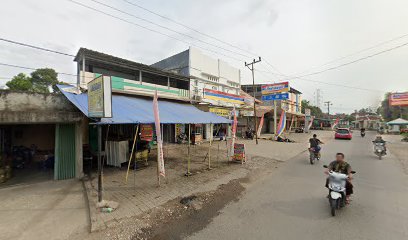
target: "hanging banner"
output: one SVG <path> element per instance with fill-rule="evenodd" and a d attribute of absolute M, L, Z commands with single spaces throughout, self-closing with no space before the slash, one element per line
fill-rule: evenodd
<path fill-rule="evenodd" d="M 284 131 L 286 127 L 286 112 L 283 110 L 282 110 L 279 123 L 278 126 L 277 136 L 280 136 Z"/>
<path fill-rule="evenodd" d="M 144 141 L 149 141 L 149 142 L 153 140 L 153 126 L 149 124 L 141 124 L 140 127 L 140 139 Z"/>
<path fill-rule="evenodd" d="M 264 115 L 266 114 L 262 114 L 261 121 L 260 119 L 259 125 L 257 130 L 257 134 L 258 138 L 260 137 L 262 128 L 263 127 L 264 119 Z"/>
<path fill-rule="evenodd" d="M 268 101 L 281 100 L 285 100 L 289 99 L 289 93 L 276 93 L 278 94 L 262 95 L 261 100 L 264 101 Z"/>
<path fill-rule="evenodd" d="M 163 154 L 163 145 L 161 133 L 160 119 L 159 114 L 158 100 L 157 91 L 156 91 L 154 96 L 153 103 L 153 107 L 155 122 L 156 134 L 157 138 L 158 156 L 158 172 L 161 176 L 165 177 L 164 159 Z"/>

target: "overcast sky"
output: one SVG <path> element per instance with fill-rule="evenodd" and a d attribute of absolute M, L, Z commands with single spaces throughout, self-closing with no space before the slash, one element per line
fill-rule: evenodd
<path fill-rule="evenodd" d="M 259 55 L 265 60 L 255 66 L 262 72 L 255 72 L 256 83 L 278 82 L 285 78 L 265 71 L 294 76 L 322 70 L 364 57 L 408 42 L 408 36 L 324 66 L 322 64 L 408 33 L 408 1 L 404 0 L 225 0 L 190 1 L 186 0 L 158 1 L 127 0 L 170 18 L 243 49 L 248 53 L 204 36 L 135 7 L 121 0 L 97 0 L 139 17 L 167 27 L 200 40 L 236 52 L 233 53 L 175 33 L 97 4 L 89 0 L 75 0 L 129 21 L 166 34 L 172 37 L 162 35 L 142 28 L 98 13 L 65 0 L 2 0 L 0 11 L 0 37 L 75 54 L 81 46 L 146 64 L 150 64 L 188 48 L 189 44 L 212 50 L 206 54 L 220 58 L 241 69 L 244 83 L 252 82 L 249 70 L 243 67 L 244 63 Z M 313 97 L 317 88 L 321 89 L 324 101 L 331 101 L 333 112 L 349 112 L 366 106 L 376 106 L 386 91 L 408 91 L 408 45 L 389 52 L 334 70 L 300 79 L 289 79 L 292 86 L 303 92 L 303 97 L 314 103 Z M 75 65 L 70 57 L 47 53 L 6 43 L 0 41 L 0 62 L 37 68 L 50 67 L 60 72 L 75 73 Z M 0 66 L 0 86 L 9 78 L 21 72 L 29 73 L 31 71 Z M 310 80 L 376 90 L 372 91 L 359 90 L 312 82 Z M 66 81 L 75 81 L 75 77 L 60 77 Z M 172 38 L 183 39 L 183 43 Z M 275 70 L 265 62 L 273 65 Z"/>

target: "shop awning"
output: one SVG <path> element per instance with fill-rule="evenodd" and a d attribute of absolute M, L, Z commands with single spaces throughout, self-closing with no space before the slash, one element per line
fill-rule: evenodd
<path fill-rule="evenodd" d="M 100 122 L 102 124 L 129 124 L 142 123 L 149 124 L 154 123 L 153 104 L 153 100 L 136 96 L 114 95 L 112 97 L 112 106 L 113 118 L 102 118 Z M 223 123 L 231 123 L 231 121 L 227 119 L 209 112 L 203 112 L 190 104 L 159 100 L 160 122 L 164 124 L 203 124 L 212 123 L 216 124 Z M 83 113 L 88 117 L 88 98 L 87 93 L 75 93 L 74 87 L 66 85 L 58 85 L 59 88 L 65 96 L 71 102 Z"/>

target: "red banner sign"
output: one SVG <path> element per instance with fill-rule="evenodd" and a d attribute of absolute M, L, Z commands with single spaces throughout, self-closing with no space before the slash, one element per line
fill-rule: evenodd
<path fill-rule="evenodd" d="M 408 92 L 403 92 L 405 93 L 391 93 L 389 97 L 389 105 L 392 106 L 408 106 Z"/>

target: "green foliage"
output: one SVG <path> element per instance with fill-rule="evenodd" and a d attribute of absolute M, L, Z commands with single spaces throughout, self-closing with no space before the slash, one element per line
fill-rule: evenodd
<path fill-rule="evenodd" d="M 384 99 L 381 103 L 381 105 L 378 109 L 377 112 L 380 113 L 385 120 L 386 121 L 390 121 L 395 119 L 398 118 L 408 119 L 408 107 L 390 106 L 389 103 L 389 97 L 391 93 L 387 92 L 389 93 L 386 93 Z"/>
<path fill-rule="evenodd" d="M 25 91 L 31 91 L 32 89 L 32 85 L 31 78 L 25 74 L 23 73 L 19 73 L 19 74 L 13 77 L 12 80 L 8 81 L 6 84 L 6 85 L 10 90 Z"/>
<path fill-rule="evenodd" d="M 302 100 L 302 113 L 305 113 L 305 109 L 307 108 L 311 109 L 311 115 L 319 118 L 323 117 L 323 113 L 321 109 L 319 107 L 311 105 L 310 102 L 306 100 Z"/>
<path fill-rule="evenodd" d="M 54 91 L 58 91 L 55 85 L 59 83 L 58 78 L 58 74 L 54 69 L 48 68 L 41 68 L 43 69 L 38 69 L 34 71 L 28 76 L 23 73 L 17 75 L 10 81 L 5 84 L 12 90 L 27 91 L 42 93 L 49 93 L 49 87 L 51 86 Z"/>

